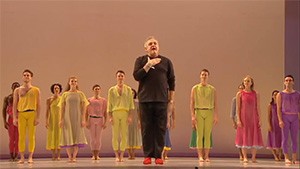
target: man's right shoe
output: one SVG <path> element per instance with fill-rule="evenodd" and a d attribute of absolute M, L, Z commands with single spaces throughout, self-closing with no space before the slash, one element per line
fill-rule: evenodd
<path fill-rule="evenodd" d="M 146 157 L 143 162 L 144 166 L 145 165 L 151 164 L 151 158 L 150 157 Z"/>

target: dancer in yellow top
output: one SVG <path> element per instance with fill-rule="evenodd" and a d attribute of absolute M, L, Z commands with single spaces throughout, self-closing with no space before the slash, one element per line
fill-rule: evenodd
<path fill-rule="evenodd" d="M 62 92 L 62 85 L 58 83 L 56 83 L 51 85 L 50 89 L 53 94 L 52 96 L 47 99 L 46 104 L 46 118 L 47 138 L 46 149 L 52 151 L 52 160 L 60 160 L 60 146 L 59 146 L 61 135 L 61 129 L 59 125 L 60 119 L 60 109 L 59 104 L 61 97 L 60 93 Z"/>
<path fill-rule="evenodd" d="M 14 91 L 13 104 L 13 117 L 14 125 L 18 125 L 19 137 L 19 146 L 20 158 L 19 163 L 25 163 L 24 151 L 25 153 L 25 145 L 26 131 L 28 131 L 28 153 L 29 151 L 28 163 L 33 163 L 33 154 L 35 147 L 35 135 L 36 127 L 39 123 L 40 107 L 40 92 L 39 88 L 31 85 L 33 74 L 30 70 L 27 69 L 23 71 L 23 85 L 22 85 Z"/>
<path fill-rule="evenodd" d="M 218 120 L 218 114 L 216 101 L 217 101 L 216 89 L 212 85 L 208 84 L 208 80 L 209 72 L 207 69 L 203 69 L 200 73 L 200 83 L 192 87 L 191 95 L 190 110 L 191 110 L 192 122 L 193 126 L 196 126 L 197 132 L 197 145 L 199 162 L 210 162 L 209 157 L 210 148 L 212 147 L 211 142 L 211 136 L 213 124 L 217 124 Z M 204 155 L 202 154 L 204 149 Z"/>
<path fill-rule="evenodd" d="M 109 89 L 108 94 L 108 101 L 107 112 L 109 112 L 109 119 L 112 125 L 112 144 L 116 159 L 117 162 L 124 162 L 123 158 L 125 150 L 127 146 L 128 130 L 128 125 L 132 120 L 130 111 L 134 109 L 133 97 L 131 88 L 128 86 L 124 84 L 125 72 L 121 70 L 118 70 L 116 74 L 117 81 L 117 85 L 114 86 Z M 121 141 L 119 144 L 119 135 L 121 137 Z"/>

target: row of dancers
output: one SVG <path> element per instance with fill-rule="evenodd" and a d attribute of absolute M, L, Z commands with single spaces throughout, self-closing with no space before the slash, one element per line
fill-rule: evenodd
<path fill-rule="evenodd" d="M 124 98 L 123 106 L 127 104 L 132 108 L 129 115 L 125 117 L 125 123 L 119 124 L 123 117 L 119 117 L 111 115 L 106 112 L 112 112 L 113 106 L 108 104 L 106 99 L 101 96 L 101 89 L 100 85 L 93 85 L 92 90 L 94 95 L 86 100 L 84 94 L 78 90 L 77 77 L 70 77 L 66 90 L 62 96 L 62 85 L 58 83 L 51 85 L 50 89 L 53 95 L 47 99 L 46 123 L 47 133 L 47 140 L 46 149 L 52 151 L 52 160 L 60 160 L 60 148 L 66 147 L 69 158 L 69 162 L 75 162 L 78 149 L 70 145 L 74 137 L 80 141 L 76 144 L 78 148 L 87 143 L 82 127 L 87 127 L 90 132 L 90 146 L 93 160 L 100 160 L 99 153 L 101 148 L 102 132 L 106 127 L 108 121 L 114 126 L 120 127 L 113 127 L 113 143 L 116 159 L 116 161 L 123 161 L 125 149 L 128 151 L 128 159 L 135 159 L 135 149 L 141 149 L 142 145 L 137 94 L 135 90 L 124 84 L 125 72 L 119 70 L 116 74 L 118 84 L 110 89 L 108 99 L 110 103 L 116 101 L 114 96 L 120 97 L 122 94 Z M 275 161 L 280 161 L 282 157 L 282 148 L 285 158 L 285 162 L 289 164 L 293 163 L 298 164 L 296 153 L 297 153 L 298 140 L 299 118 L 297 112 L 293 113 L 299 106 L 299 93 L 293 89 L 293 84 L 294 78 L 290 75 L 285 77 L 285 89 L 281 92 L 275 89 L 272 93 L 272 98 L 268 110 L 268 128 L 267 143 L 266 147 L 272 151 Z M 252 148 L 252 161 L 256 163 L 256 149 L 262 148 L 263 144 L 260 126 L 261 124 L 259 110 L 259 96 L 253 89 L 254 83 L 252 78 L 247 76 L 238 87 L 238 93 L 232 102 L 232 110 L 230 116 L 233 123 L 233 128 L 237 129 L 236 145 L 239 149 L 240 159 L 244 162 L 248 162 L 246 150 L 250 147 Z M 4 98 L 3 111 L 4 124 L 9 133 L 9 148 L 12 161 L 17 159 L 19 143 L 19 139 L 18 130 L 22 131 L 21 127 L 23 122 L 19 120 L 19 128 L 13 124 L 13 93 Z M 209 162 L 209 150 L 212 146 L 212 134 L 210 130 L 208 137 L 205 134 L 205 130 L 193 123 L 193 129 L 190 146 L 192 148 L 198 149 L 198 157 L 200 162 Z M 67 115 L 68 119 L 62 122 L 61 113 L 61 100 L 67 98 L 71 100 L 82 99 L 78 103 L 86 106 L 86 112 L 83 114 L 78 112 L 76 116 Z M 196 87 L 204 87 L 198 85 L 207 85 L 208 70 L 200 72 L 207 75 L 201 75 L 201 83 L 192 88 L 191 103 L 192 105 L 194 97 L 203 96 L 209 100 L 213 100 L 209 93 L 214 90 L 209 91 L 199 90 L 200 94 L 195 94 Z M 166 136 L 165 147 L 161 157 L 168 160 L 167 153 L 171 148 L 171 143 L 169 133 L 167 129 Z M 169 119 L 168 128 L 173 128 L 175 121 L 175 111 L 172 111 Z M 290 160 L 288 152 L 288 137 L 289 133 L 291 134 L 292 148 L 292 157 Z M 74 105 L 69 105 L 67 109 L 71 109 L 78 108 L 80 112 L 84 106 Z M 34 146 L 34 140 L 29 140 L 29 152 L 33 152 Z M 11 87 L 13 91 L 21 85 L 16 81 Z M 28 73 L 33 76 L 29 70 L 24 70 L 24 77 L 28 77 Z M 206 124 L 207 116 L 208 112 L 205 112 L 206 117 L 200 124 Z M 72 126 L 75 120 L 81 126 Z M 118 141 L 118 135 L 121 134 L 121 141 L 119 145 Z M 25 146 L 20 143 L 21 150 L 25 150 Z M 62 137 L 62 131 L 65 126 L 66 131 Z M 28 127 L 30 137 L 33 133 L 29 131 L 33 128 Z M 201 144 L 204 150 L 199 149 L 198 144 Z M 24 130 L 20 137 L 25 137 Z M 287 107 L 283 108 L 276 105 L 282 105 Z M 20 163 L 24 162 L 21 155 Z M 64 146 L 63 138 L 67 142 Z M 124 86 L 121 92 L 120 85 Z M 199 134 L 198 131 L 203 131 L 203 134 Z M 207 111 L 206 109 L 198 109 L 200 110 Z M 107 105 L 111 106 L 108 110 Z M 254 106 L 252 109 L 248 106 Z"/>
<path fill-rule="evenodd" d="M 46 123 L 48 130 L 52 129 L 52 111 L 56 111 L 57 118 L 56 123 L 56 129 L 62 132 L 54 132 L 59 139 L 49 139 L 49 149 L 54 149 L 53 145 L 57 146 L 57 154 L 60 148 L 66 148 L 69 162 L 75 162 L 79 148 L 87 144 L 83 127 L 89 127 L 92 138 L 99 138 L 100 132 L 94 132 L 105 128 L 108 120 L 112 126 L 112 145 L 117 162 L 124 162 L 124 153 L 127 147 L 128 131 L 128 124 L 133 123 L 133 111 L 138 107 L 138 113 L 141 127 L 142 147 L 144 155 L 143 165 L 150 165 L 153 157 L 155 164 L 160 165 L 164 163 L 162 156 L 167 130 L 170 125 L 172 112 L 175 112 L 175 75 L 173 65 L 170 59 L 159 54 L 159 44 L 156 38 L 150 36 L 145 40 L 144 49 L 147 54 L 137 58 L 134 65 L 133 77 L 138 83 L 138 106 L 134 103 L 132 89 L 124 83 L 125 71 L 116 71 L 117 84 L 108 90 L 107 104 L 104 98 L 97 96 L 87 99 L 85 95 L 78 87 L 77 77 L 70 77 L 66 88 L 60 97 L 61 85 L 52 85 L 51 90 L 55 95 L 47 100 L 47 116 Z M 212 144 L 212 129 L 219 121 L 217 102 L 217 93 L 215 87 L 208 83 L 210 73 L 206 68 L 200 71 L 200 83 L 192 87 L 190 98 L 190 111 L 195 145 L 197 149 L 199 162 L 210 162 L 209 155 Z M 237 130 L 235 142 L 236 147 L 241 149 L 243 162 L 248 163 L 247 150 L 251 148 L 252 156 L 252 162 L 256 162 L 256 150 L 264 147 L 261 133 L 260 96 L 254 89 L 254 79 L 247 75 L 242 82 L 243 89 L 236 94 L 236 116 L 234 124 Z M 20 158 L 19 163 L 25 163 L 24 155 L 26 130 L 28 129 L 28 149 L 29 153 L 28 162 L 32 164 L 35 145 L 35 131 L 40 119 L 40 91 L 38 87 L 31 85 L 33 74 L 31 70 L 24 70 L 23 75 L 23 84 L 19 87 L 15 88 L 13 94 L 10 98 L 13 102 L 9 121 L 18 127 L 19 136 L 12 136 L 18 139 Z M 276 97 L 276 108 L 272 109 L 272 118 L 278 116 L 278 122 L 282 135 L 281 145 L 285 158 L 285 162 L 289 164 L 298 164 L 297 158 L 300 104 L 300 93 L 294 89 L 294 77 L 289 75 L 284 78 L 284 90 L 278 93 Z M 92 146 L 98 147 L 101 142 L 90 143 L 94 159 L 98 159 L 99 149 Z M 288 146 L 288 138 L 290 133 L 292 138 L 292 158 L 289 157 Z M 93 88 L 95 93 L 100 92 L 100 86 L 96 84 Z M 277 131 L 276 127 L 270 125 L 270 132 Z M 17 150 L 12 151 L 12 157 L 16 158 Z M 271 142 L 277 142 L 273 132 Z M 277 109 L 277 116 L 273 114 Z M 5 118 L 5 126 L 8 127 L 7 123 Z M 118 139 L 121 134 L 120 142 Z"/>
<path fill-rule="evenodd" d="M 294 89 L 294 78 L 291 74 L 284 77 L 284 90 L 280 91 L 276 90 L 272 92 L 271 102 L 268 106 L 268 122 L 267 124 L 268 128 L 266 148 L 271 150 L 275 161 L 281 161 L 283 151 L 285 164 L 299 164 L 297 157 L 299 133 L 300 109 L 300 92 L 295 90 Z M 247 76 L 238 88 L 239 90 L 237 94 L 233 99 L 232 104 L 232 110 L 230 116 L 233 122 L 233 126 L 237 131 L 235 143 L 237 148 L 239 148 L 240 159 L 244 162 L 248 163 L 247 154 L 247 149 L 252 148 L 252 161 L 256 163 L 256 151 L 264 146 L 261 133 L 261 125 L 259 105 L 259 96 L 257 93 L 251 96 L 253 90 L 254 82 L 251 77 Z M 292 156 L 290 159 L 289 152 L 290 147 L 289 144 L 289 135 L 291 135 L 291 142 Z"/>
<path fill-rule="evenodd" d="M 142 145 L 142 141 L 140 127 L 140 118 L 138 105 L 137 94 L 135 90 L 124 84 L 125 72 L 121 70 L 116 72 L 117 84 L 110 89 L 108 98 L 109 102 L 101 96 L 101 87 L 97 84 L 92 87 L 93 96 L 87 99 L 85 98 L 85 94 L 78 90 L 77 77 L 70 77 L 65 92 L 61 95 L 63 91 L 62 84 L 56 83 L 51 85 L 50 90 L 53 95 L 46 100 L 46 120 L 47 136 L 46 149 L 52 151 L 52 160 L 60 160 L 60 152 L 61 148 L 66 148 L 70 162 L 76 162 L 78 148 L 82 147 L 87 144 L 85 135 L 82 127 L 88 128 L 90 133 L 90 146 L 93 160 L 100 160 L 99 153 L 101 148 L 102 132 L 107 126 L 108 121 L 112 124 L 113 136 L 112 142 L 116 157 L 116 161 L 120 162 L 124 161 L 124 153 L 126 148 L 128 152 L 128 159 L 135 159 L 135 150 L 141 149 Z M 23 140 L 24 138 L 19 139 L 19 137 L 26 137 L 24 130 L 28 124 L 29 146 L 29 152 L 33 152 L 35 145 L 34 135 L 35 133 L 35 125 L 39 124 L 37 116 L 33 114 L 35 117 L 34 121 L 23 122 L 19 119 L 23 117 L 18 114 L 18 125 L 14 122 L 13 111 L 13 101 L 14 91 L 21 86 L 18 82 L 14 82 L 11 87 L 13 93 L 4 98 L 3 111 L 4 127 L 8 129 L 9 137 L 9 141 L 10 161 L 18 161 L 19 146 L 21 152 L 25 152 L 25 142 L 19 142 L 19 140 Z M 123 102 L 119 104 L 123 109 L 127 103 L 131 110 L 127 117 L 118 117 L 118 114 L 111 115 L 112 109 L 116 108 L 113 102 Z M 166 137 L 166 144 L 162 156 L 163 159 L 168 159 L 167 154 L 171 148 L 171 144 L 169 134 L 169 130 L 167 130 Z M 23 72 L 24 81 L 28 83 L 33 74 L 29 69 Z M 175 115 L 173 110 L 170 121 L 168 128 L 173 128 L 175 121 Z M 24 163 L 24 156 L 22 153 L 19 163 Z M 33 162 L 31 154 L 29 154 L 29 163 Z M 33 94 L 27 90 L 29 99 Z M 121 142 L 118 144 L 118 134 L 121 138 Z M 62 106 L 62 99 L 67 104 Z M 64 112 L 60 110 L 67 105 Z M 127 113 L 118 113 L 122 116 Z M 31 86 L 33 93 L 35 88 Z M 24 111 L 27 115 L 30 111 Z M 85 106 L 86 112 L 82 110 Z M 68 102 L 67 100 L 73 100 Z M 19 130 L 21 133 L 19 136 Z"/>

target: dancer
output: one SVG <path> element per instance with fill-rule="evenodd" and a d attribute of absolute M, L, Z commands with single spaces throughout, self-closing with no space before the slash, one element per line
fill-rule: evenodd
<path fill-rule="evenodd" d="M 171 110 L 171 114 L 168 114 L 168 120 L 166 133 L 165 138 L 165 144 L 162 154 L 162 159 L 164 160 L 168 160 L 168 152 L 171 150 L 172 146 L 170 136 L 170 130 L 175 128 L 175 106 L 172 112 Z"/>
<path fill-rule="evenodd" d="M 142 140 L 144 155 L 144 159 L 143 164 L 147 165 L 151 163 L 151 158 L 155 158 L 155 163 L 162 165 L 164 161 L 161 159 L 161 155 L 164 145 L 164 139 L 166 130 L 167 120 L 167 112 L 172 110 L 174 106 L 175 84 L 175 78 L 173 66 L 171 60 L 163 56 L 159 55 L 159 43 L 153 36 L 147 38 L 144 44 L 144 47 L 147 54 L 136 59 L 133 74 L 135 80 L 139 82 L 138 94 L 140 111 L 141 111 L 141 118 Z"/>
<path fill-rule="evenodd" d="M 198 156 L 199 162 L 210 162 L 209 155 L 210 150 L 212 146 L 211 145 L 211 141 L 212 127 L 217 124 L 218 120 L 217 101 L 217 96 L 215 88 L 212 85 L 208 84 L 208 80 L 209 72 L 207 69 L 203 69 L 200 73 L 200 83 L 194 86 L 191 91 L 190 108 L 192 119 L 192 124 L 196 127 L 197 135 L 197 142 Z M 204 149 L 204 154 L 202 153 Z"/>
<path fill-rule="evenodd" d="M 119 69 L 116 73 L 117 85 L 114 86 L 109 89 L 108 94 L 108 103 L 107 112 L 109 112 L 109 118 L 112 125 L 112 143 L 113 149 L 115 154 L 116 162 L 123 162 L 124 160 L 124 153 L 127 145 L 128 133 L 128 124 L 130 124 L 132 120 L 131 116 L 131 112 L 134 108 L 133 98 L 132 93 L 132 91 L 130 87 L 124 84 L 125 74 L 125 72 Z M 119 141 L 119 135 L 121 138 L 120 144 Z"/>
<path fill-rule="evenodd" d="M 246 76 L 243 80 L 244 90 L 237 93 L 236 99 L 237 121 L 237 133 L 235 143 L 237 148 L 242 148 L 243 158 L 243 162 L 246 163 L 248 162 L 247 153 L 247 149 L 252 149 L 252 162 L 256 164 L 256 157 L 257 149 L 263 148 L 263 143 L 261 131 L 260 107 L 260 102 L 259 95 L 254 89 L 254 81 L 250 76 Z"/>
<path fill-rule="evenodd" d="M 189 148 L 195 150 L 193 149 L 197 150 L 197 133 L 196 126 L 192 124 L 192 130 L 189 146 Z"/>
<path fill-rule="evenodd" d="M 282 152 L 281 146 L 282 140 L 282 134 L 281 129 L 279 125 L 277 110 L 276 97 L 279 92 L 278 90 L 274 90 L 272 93 L 272 99 L 268 107 L 268 130 L 267 145 L 267 149 L 269 149 L 271 150 L 274 157 L 275 161 L 279 161 L 281 160 Z"/>
<path fill-rule="evenodd" d="M 46 149 L 52 151 L 52 160 L 60 160 L 60 148 L 59 143 L 61 136 L 61 129 L 59 125 L 60 117 L 60 109 L 58 105 L 59 102 L 61 97 L 60 94 L 62 92 L 62 88 L 61 84 L 57 83 L 56 83 L 52 85 L 51 85 L 50 89 L 53 94 L 53 96 L 52 96 L 47 99 L 47 103 L 46 108 L 47 108 L 46 113 L 46 120 L 47 136 L 47 140 Z"/>
<path fill-rule="evenodd" d="M 32 85 L 31 83 L 33 75 L 32 71 L 27 69 L 23 71 L 23 85 L 22 85 L 14 90 L 13 103 L 13 119 L 14 125 L 18 125 L 19 139 L 19 146 L 20 158 L 19 163 L 22 164 L 25 162 L 25 154 L 26 134 L 28 131 L 28 153 L 29 151 L 28 163 L 33 163 L 33 155 L 35 148 L 35 135 L 36 127 L 39 123 L 40 109 L 40 92 L 39 88 Z"/>
<path fill-rule="evenodd" d="M 192 130 L 191 137 L 190 141 L 189 146 L 190 149 L 197 150 L 197 131 L 195 126 L 192 126 Z M 211 147 L 209 148 L 212 148 L 213 144 L 212 137 L 212 133 L 211 135 L 210 143 Z M 202 154 L 205 154 L 205 152 L 203 149 Z M 203 143 L 204 141 L 204 136 L 203 138 Z M 205 161 L 205 158 L 202 159 Z M 198 154 L 198 151 L 197 152 Z"/>
<path fill-rule="evenodd" d="M 9 145 L 10 157 L 10 161 L 16 161 L 18 158 L 18 135 L 18 128 L 13 123 L 13 91 L 21 85 L 17 82 L 15 82 L 11 84 L 12 93 L 4 98 L 3 107 L 2 111 L 3 115 L 4 127 L 8 130 L 9 138 Z"/>
<path fill-rule="evenodd" d="M 86 116 L 87 122 L 86 126 L 90 131 L 90 146 L 92 153 L 92 160 L 98 160 L 100 159 L 99 154 L 101 148 L 102 142 L 102 133 L 105 128 L 106 128 L 107 116 L 107 102 L 105 98 L 101 97 L 101 89 L 100 85 L 97 84 L 92 87 L 93 93 L 94 91 L 94 96 L 88 99 L 89 103 L 90 103 L 87 108 Z"/>
<path fill-rule="evenodd" d="M 230 118 L 232 119 L 233 125 L 233 127 L 236 131 L 237 127 L 237 124 L 236 119 L 237 119 L 236 115 L 237 117 L 236 112 L 236 95 L 232 100 L 232 105 L 231 109 Z M 242 149 L 241 148 L 237 148 L 239 149 L 239 157 L 242 162 L 243 159 Z M 241 83 L 238 87 L 238 90 L 241 91 L 245 88 L 244 87 Z"/>
<path fill-rule="evenodd" d="M 60 126 L 62 129 L 62 133 L 60 143 L 61 148 L 66 148 L 68 158 L 68 162 L 72 163 L 78 161 L 76 160 L 79 148 L 83 147 L 87 142 L 84 131 L 85 123 L 86 125 L 85 115 L 86 111 L 86 107 L 89 103 L 86 98 L 85 94 L 79 90 L 77 78 L 73 76 L 69 78 L 67 86 L 65 92 L 63 93 L 59 103 L 61 110 Z"/>
<path fill-rule="evenodd" d="M 131 160 L 135 159 L 135 150 L 137 150 L 141 149 L 142 145 L 142 142 L 140 126 L 140 112 L 138 104 L 137 93 L 133 88 L 132 91 L 134 102 L 135 109 L 132 112 L 132 122 L 128 127 L 128 151 L 129 157 L 127 158 Z"/>
<path fill-rule="evenodd" d="M 291 75 L 287 75 L 284 79 L 284 90 L 280 92 L 277 96 L 277 109 L 278 115 L 279 125 L 282 129 L 282 147 L 285 158 L 285 163 L 288 164 L 299 164 L 299 161 L 297 159 L 298 142 L 299 138 L 298 134 L 299 132 L 300 107 L 300 92 L 295 90 L 294 87 L 294 77 Z M 288 142 L 289 134 L 291 135 L 292 151 L 292 158 L 290 161 L 289 154 L 289 147 Z"/>

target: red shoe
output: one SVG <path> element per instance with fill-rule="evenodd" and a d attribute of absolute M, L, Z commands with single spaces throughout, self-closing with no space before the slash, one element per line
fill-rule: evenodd
<path fill-rule="evenodd" d="M 143 162 L 144 166 L 145 165 L 151 164 L 151 158 L 150 157 L 146 157 Z"/>
<path fill-rule="evenodd" d="M 160 158 L 156 158 L 155 161 L 156 164 L 158 164 L 162 165 L 164 163 L 162 159 Z"/>

